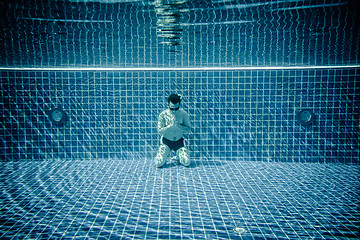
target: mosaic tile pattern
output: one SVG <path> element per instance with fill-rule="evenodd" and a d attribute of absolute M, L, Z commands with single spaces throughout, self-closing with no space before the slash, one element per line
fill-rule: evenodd
<path fill-rule="evenodd" d="M 159 67 L 170 66 L 175 67 L 198 66 L 206 67 L 217 66 L 286 66 L 359 64 L 359 9 L 354 1 L 331 0 L 315 1 L 269 1 L 219 0 L 183 1 L 141 0 L 74 0 L 64 1 L 50 0 L 46 1 L 40 0 L 25 1 L 3 0 L 1 4 L 0 26 L 3 32 L 0 43 L 0 66 L 30 67 L 81 66 L 124 67 Z"/>
<path fill-rule="evenodd" d="M 20 162 L 10 162 L 1 164 L 0 169 L 1 190 L 0 235 L 1 239 L 52 239 L 56 238 L 69 239 L 233 239 L 348 239 L 360 237 L 359 229 L 360 215 L 358 211 L 360 166 L 323 164 L 272 163 L 256 162 L 238 162 L 204 158 L 196 160 L 189 168 L 170 163 L 159 169 L 154 166 L 152 159 L 125 161 L 114 159 L 103 159 L 76 161 Z M 237 227 L 246 231 L 242 233 L 234 231 Z"/>
<path fill-rule="evenodd" d="M 311 3 L 304 1 L 275 1 L 246 4 L 242 1 L 186 1 L 168 10 L 158 1 L 71 0 L 67 1 L 21 1 L 5 0 L 0 3 L 0 26 L 3 33 L 0 37 L 1 96 L 0 107 L 0 239 L 355 239 L 360 238 L 359 189 L 359 103 L 357 99 L 358 69 L 344 69 L 257 71 L 131 71 L 127 72 L 53 71 L 23 71 L 22 67 L 115 67 L 189 67 L 346 65 L 359 63 L 359 11 L 354 2 L 326 1 Z M 171 160 L 161 169 L 157 169 L 153 162 L 159 139 L 156 129 L 156 115 L 163 110 L 166 96 L 174 91 L 185 96 L 183 107 L 187 109 L 195 128 L 187 139 L 194 161 L 187 169 Z M 296 122 L 296 113 L 304 108 L 311 108 L 317 117 L 314 126 L 304 127 Z M 46 116 L 53 107 L 61 107 L 70 117 L 63 126 L 55 126 Z M 167 14 L 173 10 L 176 23 L 164 27 L 172 30 L 171 34 L 181 33 L 178 38 L 162 33 Z M 329 164 L 318 163 L 349 163 L 355 165 Z"/>
<path fill-rule="evenodd" d="M 191 133 L 185 136 L 191 155 L 197 159 L 202 157 L 238 160 L 276 162 L 280 161 L 297 162 L 344 163 L 358 164 L 360 159 L 359 128 L 359 101 L 357 95 L 359 69 L 346 69 L 330 70 L 318 70 L 218 71 L 163 71 L 157 72 L 135 71 L 128 72 L 52 71 L 2 71 L 0 80 L 2 88 L 0 95 L 2 99 L 0 111 L 0 143 L 5 151 L 0 151 L 0 159 L 4 161 L 65 159 L 69 160 L 99 158 L 137 159 L 154 157 L 158 148 L 160 137 L 157 131 L 157 117 L 167 106 L 167 97 L 172 93 L 183 94 L 182 106 L 189 114 L 193 128 Z M 62 107 L 70 118 L 64 126 L 56 126 L 49 120 L 48 113 L 53 107 Z M 311 109 L 317 117 L 312 126 L 303 126 L 296 120 L 297 113 L 303 109 Z"/>

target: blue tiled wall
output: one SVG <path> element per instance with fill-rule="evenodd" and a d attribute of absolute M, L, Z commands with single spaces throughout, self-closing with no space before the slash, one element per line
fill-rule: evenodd
<path fill-rule="evenodd" d="M 297 1 L 275 1 L 252 3 L 241 1 L 185 1 L 179 7 L 179 18 L 175 25 L 179 30 L 179 45 L 168 46 L 161 43 L 168 40 L 159 35 L 162 6 L 150 1 L 33 1 L 5 0 L 1 5 L 0 26 L 4 33 L 0 37 L 1 96 L 0 161 L 63 159 L 116 158 L 123 160 L 154 157 L 159 141 L 156 126 L 157 116 L 166 106 L 166 97 L 174 91 L 184 96 L 183 108 L 189 112 L 194 128 L 192 133 L 186 136 L 193 159 L 212 158 L 234 160 L 359 163 L 359 103 L 356 99 L 358 84 L 359 29 L 358 25 L 359 11 L 354 2 L 335 1 L 316 3 Z M 156 68 L 212 67 L 325 66 L 353 65 L 349 68 L 333 70 L 206 71 L 92 72 L 86 69 L 93 67 L 135 67 Z M 46 114 L 54 107 L 62 107 L 70 118 L 64 126 L 54 126 Z M 303 108 L 311 108 L 316 116 L 316 123 L 305 128 L 296 121 L 296 114 Z M 55 67 L 82 67 L 83 71 L 54 71 Z M 33 67 L 38 70 L 24 71 L 24 67 Z M 39 71 L 45 67 L 52 71 Z"/>
<path fill-rule="evenodd" d="M 182 94 L 184 99 L 182 106 L 189 114 L 194 127 L 192 133 L 185 136 L 193 159 L 200 162 L 202 158 L 230 160 L 309 162 L 359 163 L 359 103 L 356 99 L 358 69 L 330 70 L 228 71 L 197 71 L 127 72 L 1 71 L 1 126 L 0 131 L 1 161 L 65 159 L 76 160 L 95 158 L 117 158 L 123 161 L 140 158 L 153 158 L 159 143 L 159 136 L 157 132 L 157 116 L 166 106 L 166 97 L 173 92 Z M 46 115 L 53 107 L 62 107 L 69 117 L 65 126 L 55 126 Z M 311 126 L 304 127 L 297 122 L 296 115 L 303 108 L 311 108 L 316 116 L 316 122 Z"/>

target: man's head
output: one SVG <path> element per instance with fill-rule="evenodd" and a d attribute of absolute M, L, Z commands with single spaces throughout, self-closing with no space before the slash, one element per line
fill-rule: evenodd
<path fill-rule="evenodd" d="M 181 96 L 177 94 L 171 94 L 168 98 L 168 104 L 170 109 L 173 110 L 178 110 L 180 106 L 181 98 Z"/>

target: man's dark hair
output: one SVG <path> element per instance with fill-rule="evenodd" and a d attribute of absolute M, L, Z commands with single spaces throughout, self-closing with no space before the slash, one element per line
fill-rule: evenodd
<path fill-rule="evenodd" d="M 171 102 L 174 104 L 180 103 L 181 99 L 181 96 L 177 94 L 171 94 L 168 98 L 168 103 Z"/>

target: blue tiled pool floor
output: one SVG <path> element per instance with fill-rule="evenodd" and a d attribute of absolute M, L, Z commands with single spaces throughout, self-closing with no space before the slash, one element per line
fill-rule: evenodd
<path fill-rule="evenodd" d="M 1 192 L 0 239 L 51 239 L 55 238 L 70 239 L 272 239 L 354 239 L 360 237 L 359 228 L 360 223 L 359 204 L 359 180 L 360 166 L 354 165 L 248 162 L 242 161 L 228 161 L 221 159 L 198 159 L 188 168 L 173 163 L 161 169 L 155 168 L 151 159 L 131 160 L 126 161 L 117 159 L 98 159 L 94 160 L 68 161 L 59 160 L 38 162 L 3 162 L 0 167 Z"/>

